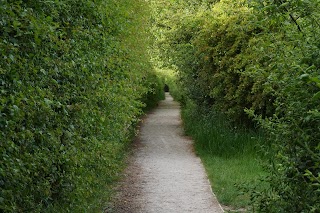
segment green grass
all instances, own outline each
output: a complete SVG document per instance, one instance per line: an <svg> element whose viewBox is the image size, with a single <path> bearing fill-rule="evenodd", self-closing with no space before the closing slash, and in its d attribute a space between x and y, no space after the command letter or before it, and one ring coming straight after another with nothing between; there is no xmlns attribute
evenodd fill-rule
<svg viewBox="0 0 320 213"><path fill-rule="evenodd" d="M233 209L248 208L250 201L250 194L246 193L242 190L244 186L250 188L254 186L263 187L258 185L259 178L265 175L260 162L262 158L261 149L263 142L263 135L252 130L232 126L225 117L211 111L205 112L192 104L188 103L182 112L182 116L186 133L194 139L196 152L202 160L205 167L214 192L222 205L230 207Z"/></svg>
<svg viewBox="0 0 320 213"><path fill-rule="evenodd" d="M260 165L254 158L250 157L246 157L224 158L210 155L209 153L201 153L200 156L204 164L210 181L214 192L218 198L219 202L234 209L243 208L247 208L249 204L250 199L250 195L242 192L238 186L251 184L256 183L259 176L263 175L263 171Z"/></svg>

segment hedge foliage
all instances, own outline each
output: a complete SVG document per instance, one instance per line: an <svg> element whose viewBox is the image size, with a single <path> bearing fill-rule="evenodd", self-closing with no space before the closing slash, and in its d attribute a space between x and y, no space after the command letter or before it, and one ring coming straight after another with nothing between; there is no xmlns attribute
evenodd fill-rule
<svg viewBox="0 0 320 213"><path fill-rule="evenodd" d="M179 71L182 93L197 104L213 110L218 110L228 115L232 120L241 124L252 125L257 123L269 133L272 150L269 154L270 158L269 175L265 181L269 183L270 187L267 191L252 191L252 199L255 210L259 212L318 212L320 208L319 204L320 196L320 143L319 138L320 115L319 111L320 103L320 65L319 61L320 47L319 1L286 0L247 1L243 0L199 1L189 0L187 1L165 1L164 6L158 5L165 15L158 16L157 22L163 37L163 42L158 44L162 48L168 50L161 56L170 62L166 65Z"/></svg>
<svg viewBox="0 0 320 213"><path fill-rule="evenodd" d="M98 211L104 203L96 203L108 199L101 194L108 192L118 173L123 150L133 132L133 128L137 121L142 109L145 105L141 100L148 101L151 105L159 99L162 86L149 61L148 48L151 41L148 35L150 12L144 0L67 0L45 1L0 0L0 116L0 206L1 212L89 212Z"/></svg>

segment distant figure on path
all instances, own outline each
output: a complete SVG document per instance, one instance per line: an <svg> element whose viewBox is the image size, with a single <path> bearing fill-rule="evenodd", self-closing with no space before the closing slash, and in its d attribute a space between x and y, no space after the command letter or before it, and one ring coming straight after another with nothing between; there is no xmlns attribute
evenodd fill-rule
<svg viewBox="0 0 320 213"><path fill-rule="evenodd" d="M169 92L169 86L166 84L165 83L164 90L165 92Z"/></svg>

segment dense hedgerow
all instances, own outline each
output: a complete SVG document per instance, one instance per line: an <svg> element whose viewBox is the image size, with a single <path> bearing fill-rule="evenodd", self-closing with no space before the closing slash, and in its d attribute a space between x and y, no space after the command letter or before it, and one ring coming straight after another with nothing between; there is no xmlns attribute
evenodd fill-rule
<svg viewBox="0 0 320 213"><path fill-rule="evenodd" d="M147 100L146 97L159 96L158 92L161 85L154 74L148 59L147 49L148 19L149 12L144 1L89 0L37 1L22 1L0 0L0 124L0 208L2 212L43 212L48 211L57 212L92 212L100 209L103 204L103 195L110 190L110 185L116 178L123 149L130 136L144 105L140 100Z"/></svg>
<svg viewBox="0 0 320 213"><path fill-rule="evenodd" d="M267 49L263 51L255 51L256 59L268 58L265 66L261 70L266 74L266 82L264 87L270 89L276 98L274 104L275 109L273 115L264 119L256 112L256 117L262 126L270 133L274 151L271 155L273 158L269 170L270 174L266 181L271 185L270 191L256 192L253 197L259 211L266 212L318 212L320 208L319 202L320 196L319 190L320 182L320 152L319 129L320 123L319 116L320 98L319 100L320 88L319 63L320 41L317 35L319 31L319 23L318 25L320 3L316 1L290 1L286 2L276 1L269 1L264 4L255 4L254 8L259 12L261 24L269 26L272 22L275 32L272 36L266 33L255 41L255 47L261 46Z"/></svg>
<svg viewBox="0 0 320 213"><path fill-rule="evenodd" d="M320 158L319 125L320 90L319 61L320 45L319 34L319 12L320 6L318 1L288 1L284 0L274 1L235 1L231 0L211 1L190 1L174 2L168 1L163 10L166 15L158 16L158 26L163 35L163 42L158 45L165 50L162 57L168 58L168 65L179 72L182 93L198 105L222 112L238 123L249 125L258 124L269 133L272 150L269 154L270 158L269 177L265 180L271 185L267 191L253 191L252 197L256 211L267 212L318 212L320 208L319 201L320 172L319 167Z"/></svg>

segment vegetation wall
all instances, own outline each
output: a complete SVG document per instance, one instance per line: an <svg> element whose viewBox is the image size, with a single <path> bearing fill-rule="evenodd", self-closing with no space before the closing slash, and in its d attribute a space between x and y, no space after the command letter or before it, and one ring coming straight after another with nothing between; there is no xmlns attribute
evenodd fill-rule
<svg viewBox="0 0 320 213"><path fill-rule="evenodd" d="M262 212L315 212L319 211L320 163L319 119L320 95L319 56L320 52L319 39L319 11L320 7L319 2L314 0L306 1L275 0L265 1L226 0L216 1L166 1L162 4L157 5L163 14L157 16L156 22L163 36L162 41L157 44L163 49L162 57L167 58L168 64L164 65L176 70L179 75L180 93L198 105L209 110L219 111L229 116L231 120L241 125L254 126L258 125L264 129L270 137L269 168L269 175L265 180L270 186L267 190L251 192L255 210Z"/></svg>
<svg viewBox="0 0 320 213"><path fill-rule="evenodd" d="M150 41L148 34L150 13L145 1L139 0L70 0L42 1L0 0L0 148L0 212L98 212L109 198L110 186L118 175L123 151L131 135L145 104L142 100L152 105L159 99L162 86L149 61L148 48Z"/></svg>

